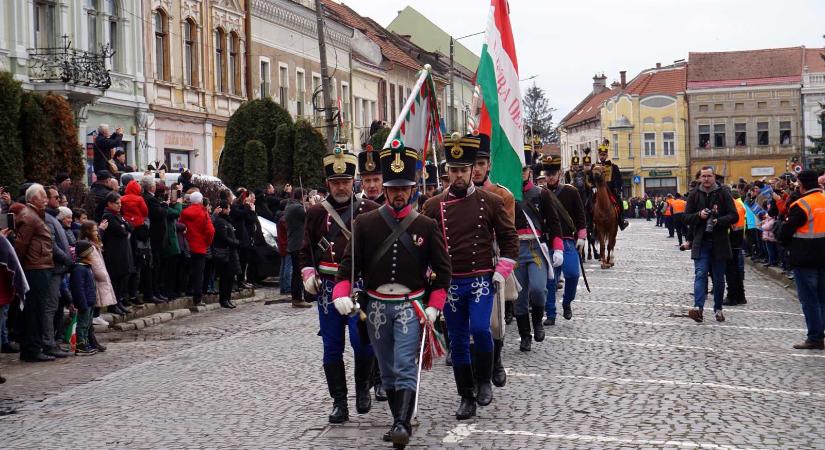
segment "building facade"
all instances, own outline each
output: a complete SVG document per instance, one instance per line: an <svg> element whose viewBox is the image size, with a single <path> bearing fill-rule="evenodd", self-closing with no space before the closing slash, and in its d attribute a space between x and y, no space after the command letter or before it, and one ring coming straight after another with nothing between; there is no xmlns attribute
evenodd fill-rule
<svg viewBox="0 0 825 450"><path fill-rule="evenodd" d="M246 100L244 75L246 69L244 56L246 51L245 0L143 0L145 15L143 43L148 52L145 61L146 83L150 111L141 130L146 134L147 146L145 150L147 161L164 161L171 170L187 168L197 173L216 175L229 116Z"/></svg>
<svg viewBox="0 0 825 450"><path fill-rule="evenodd" d="M687 192L690 179L689 168L689 154L687 126L688 120L686 93L687 66L683 62L664 67L660 66L643 71L628 83L626 87L605 101L601 114L602 136L610 141L610 157L622 170L625 196L636 197L663 195L670 193Z"/></svg>
<svg viewBox="0 0 825 450"><path fill-rule="evenodd" d="M805 64L803 68L801 96L802 94L803 124L805 155L804 162L807 167L825 168L825 155L810 155L810 149L812 143L808 137L821 138L825 135L825 123L820 123L819 119L825 109L825 61L823 57L825 49L805 49Z"/></svg>
<svg viewBox="0 0 825 450"><path fill-rule="evenodd" d="M778 176L790 170L800 162L805 140L802 124L802 105L801 88L804 47L714 53L690 53L687 88L690 116L689 123L690 131L691 173L695 173L703 166L710 165L730 183L742 178L747 179Z"/></svg>
<svg viewBox="0 0 825 450"><path fill-rule="evenodd" d="M54 92L67 98L73 107L78 126L79 142L85 143L88 135L101 124L108 124L112 130L118 127L124 128L123 148L127 153L127 159L133 164L141 161L141 149L146 146L145 135L141 131L147 120L148 110L145 87L143 32L142 0L30 0L0 2L0 70L9 71L22 83L24 89L42 92Z"/></svg>
<svg viewBox="0 0 825 450"><path fill-rule="evenodd" d="M620 85L614 84L610 89L606 85L607 77L602 74L596 74L593 78L593 84L592 91L572 110L561 120L558 127L560 150L563 170L568 170L573 156L583 157L585 148L591 148L591 156L595 161L597 149L603 138L601 122L601 110L605 101L620 90Z"/></svg>

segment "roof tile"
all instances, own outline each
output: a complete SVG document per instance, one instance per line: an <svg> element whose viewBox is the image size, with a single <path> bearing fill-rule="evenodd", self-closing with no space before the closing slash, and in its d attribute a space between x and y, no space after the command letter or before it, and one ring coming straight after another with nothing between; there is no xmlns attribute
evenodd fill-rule
<svg viewBox="0 0 825 450"><path fill-rule="evenodd" d="M791 47L789 48L780 48L725 52L696 53L690 52L688 62L688 83L699 82L738 80L752 80L756 79L769 80L774 78L793 77L801 77L804 56L802 47Z"/></svg>

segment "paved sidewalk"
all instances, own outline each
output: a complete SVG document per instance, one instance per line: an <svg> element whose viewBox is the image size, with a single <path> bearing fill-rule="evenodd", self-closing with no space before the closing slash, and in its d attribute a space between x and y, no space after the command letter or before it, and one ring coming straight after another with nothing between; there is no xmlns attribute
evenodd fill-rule
<svg viewBox="0 0 825 450"><path fill-rule="evenodd" d="M506 387L494 390L495 400L473 420L458 422L454 417L457 399L451 370L439 360L433 370L422 375L419 422L410 448L825 448L825 431L820 424L824 397L825 352L802 352L790 348L806 334L797 299L777 281L746 268L747 306L726 309L727 322L697 324L684 316L691 303L693 268L688 252L678 252L675 241L650 222L636 220L618 239L615 268L602 271L593 261L586 263L592 294L581 283L572 321L558 320L543 343L534 343L532 353L519 353L516 326L509 328L504 360L510 376ZM10 383L0 386L0 398L14 413L0 417L4 448L390 448L379 439L390 423L385 403L377 403L367 416L354 412L354 391L350 386L351 423L331 427L325 420L331 406L321 368L322 343L317 335L317 311L256 302L232 310L198 314L142 330L107 334L110 350L104 354L39 365L12 363L4 354L0 364Z"/></svg>

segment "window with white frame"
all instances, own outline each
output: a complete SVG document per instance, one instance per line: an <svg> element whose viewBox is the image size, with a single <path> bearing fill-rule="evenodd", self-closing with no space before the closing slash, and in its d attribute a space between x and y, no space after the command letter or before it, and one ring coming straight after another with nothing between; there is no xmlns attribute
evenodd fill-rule
<svg viewBox="0 0 825 450"><path fill-rule="evenodd" d="M120 62L120 55L118 46L120 42L118 34L119 13L116 0L104 0L104 10L107 17L107 36L108 44L114 53L111 59L112 61L113 69L117 71L121 69Z"/></svg>
<svg viewBox="0 0 825 450"><path fill-rule="evenodd" d="M260 73L260 83L259 87L260 93L260 98L266 98L270 97L271 76L270 69L270 61L267 59L261 58L259 63Z"/></svg>
<svg viewBox="0 0 825 450"><path fill-rule="evenodd" d="M662 137L663 135L663 150L665 156L675 156L675 136L673 132L663 132Z"/></svg>
<svg viewBox="0 0 825 450"><path fill-rule="evenodd" d="M155 36L154 44L155 50L155 78L162 80L169 80L170 75L169 70L168 39L168 22L167 17L164 11L159 9L154 11L153 21Z"/></svg>
<svg viewBox="0 0 825 450"><path fill-rule="evenodd" d="M314 74L312 76L312 87L313 115L315 118L316 122L320 120L321 115L319 110L316 107L323 108L323 97L322 93L320 89L321 85L321 76Z"/></svg>
<svg viewBox="0 0 825 450"><path fill-rule="evenodd" d="M279 63L279 103L283 108L288 109L288 93L289 85L288 66L284 64Z"/></svg>
<svg viewBox="0 0 825 450"><path fill-rule="evenodd" d="M53 1L47 0L36 0L34 3L34 48L47 48L56 46L56 30L55 5Z"/></svg>
<svg viewBox="0 0 825 450"><path fill-rule="evenodd" d="M241 71L240 48L240 39L238 34L234 31L230 33L229 62L229 84L230 92L233 94L239 95L241 90Z"/></svg>
<svg viewBox="0 0 825 450"><path fill-rule="evenodd" d="M649 156L656 156L655 139L655 133L644 133L644 156L648 157Z"/></svg>
<svg viewBox="0 0 825 450"><path fill-rule="evenodd" d="M215 90L218 92L226 92L226 81L225 58L225 53L226 35L222 28L218 28L215 32L214 40L215 40L214 48L215 54L215 65L216 73Z"/></svg>
<svg viewBox="0 0 825 450"><path fill-rule="evenodd" d="M305 74L303 70L298 69L296 72L296 112L297 116L303 116L305 113L305 101L306 81Z"/></svg>
<svg viewBox="0 0 825 450"><path fill-rule="evenodd" d="M196 86L198 82L197 72L198 74L197 53L198 49L197 44L197 29L193 20L189 18L184 21L184 80L186 86Z"/></svg>
<svg viewBox="0 0 825 450"><path fill-rule="evenodd" d="M343 121L346 122L350 121L350 109L351 105L349 95L350 97L349 87L347 84L342 82L341 89L341 97L342 107L341 116Z"/></svg>
<svg viewBox="0 0 825 450"><path fill-rule="evenodd" d="M619 143L618 134L614 134L612 135L613 147L613 157L615 158L619 158ZM597 142L596 148L598 148L598 144Z"/></svg>
<svg viewBox="0 0 825 450"><path fill-rule="evenodd" d="M97 0L85 0L85 6L87 18L87 49L89 52L96 53L98 45L97 38L97 8L98 10Z"/></svg>

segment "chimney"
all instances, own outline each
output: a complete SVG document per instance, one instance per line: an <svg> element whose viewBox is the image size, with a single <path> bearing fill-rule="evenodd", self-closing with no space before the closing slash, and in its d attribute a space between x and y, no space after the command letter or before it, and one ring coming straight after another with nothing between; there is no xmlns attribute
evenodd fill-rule
<svg viewBox="0 0 825 450"><path fill-rule="evenodd" d="M656 69L661 69L661 64L662 63L658 62L656 64Z"/></svg>
<svg viewBox="0 0 825 450"><path fill-rule="evenodd" d="M598 94L606 90L606 81L607 77L603 74L596 74L593 78L593 93Z"/></svg>
<svg viewBox="0 0 825 450"><path fill-rule="evenodd" d="M626 87L626 71L620 71L620 85L622 89L625 89Z"/></svg>

